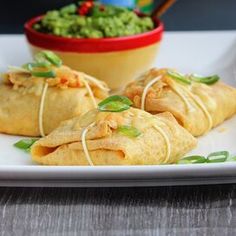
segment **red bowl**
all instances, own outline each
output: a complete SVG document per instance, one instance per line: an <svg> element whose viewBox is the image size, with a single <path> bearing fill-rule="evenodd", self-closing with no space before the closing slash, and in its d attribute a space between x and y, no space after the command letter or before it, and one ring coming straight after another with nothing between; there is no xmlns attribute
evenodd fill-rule
<svg viewBox="0 0 236 236"><path fill-rule="evenodd" d="M24 27L26 36L30 44L34 45L38 47L59 51L88 53L93 52L106 52L128 50L135 49L153 44L161 40L163 31L163 23L157 19L153 19L156 26L155 29L144 33L131 36L108 38L91 39L83 38L74 38L62 37L49 34L40 33L33 29L33 25L43 18L43 16L38 16L25 23Z"/></svg>
<svg viewBox="0 0 236 236"><path fill-rule="evenodd" d="M31 51L33 55L41 50L51 50L58 54L62 59L65 65L67 65L74 69L79 70L92 75L106 82L111 89L118 89L124 86L129 82L151 67L156 57L160 42L161 41L164 28L162 23L157 19L153 19L156 26L153 30L148 32L131 36L98 39L76 38L70 38L41 33L34 30L32 26L40 20L43 16L38 16L25 23L25 34L29 44Z"/></svg>

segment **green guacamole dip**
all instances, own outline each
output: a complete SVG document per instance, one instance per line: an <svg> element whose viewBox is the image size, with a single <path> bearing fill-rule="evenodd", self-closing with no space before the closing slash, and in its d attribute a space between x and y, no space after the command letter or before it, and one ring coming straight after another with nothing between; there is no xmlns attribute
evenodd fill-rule
<svg viewBox="0 0 236 236"><path fill-rule="evenodd" d="M90 13L85 16L83 15L79 15L77 6L73 4L66 6L58 10L53 10L46 13L42 20L32 26L36 31L48 34L51 34L64 37L85 38L99 38L118 37L134 35L146 32L152 30L154 27L154 23L150 17L140 17L134 12L128 9L109 5L103 6L97 3L91 8Z"/></svg>

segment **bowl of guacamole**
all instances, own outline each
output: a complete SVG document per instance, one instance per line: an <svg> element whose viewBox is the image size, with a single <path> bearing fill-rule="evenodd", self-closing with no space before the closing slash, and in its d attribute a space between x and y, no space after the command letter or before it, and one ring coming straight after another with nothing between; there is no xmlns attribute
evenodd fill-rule
<svg viewBox="0 0 236 236"><path fill-rule="evenodd" d="M33 55L39 51L44 50L51 50L58 54L68 66L90 74L106 82L113 89L119 89L151 66L156 56L163 33L163 24L158 20L141 14L126 8L109 5L104 5L91 1L85 1L78 4L71 4L55 10L51 10L42 15L29 20L25 25L25 34L31 51Z"/></svg>

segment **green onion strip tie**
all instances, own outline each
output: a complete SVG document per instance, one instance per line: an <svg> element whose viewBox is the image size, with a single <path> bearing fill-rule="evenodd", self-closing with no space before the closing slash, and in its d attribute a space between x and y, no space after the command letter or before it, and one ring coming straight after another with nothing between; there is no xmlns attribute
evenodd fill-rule
<svg viewBox="0 0 236 236"><path fill-rule="evenodd" d="M160 133L164 140L166 144L166 157L164 161L164 163L167 163L170 158L171 150L171 144L168 137L162 128L156 125L152 126Z"/></svg>
<svg viewBox="0 0 236 236"><path fill-rule="evenodd" d="M95 98L94 94L88 82L84 79L81 80L83 81L86 88L92 101L94 108L97 108L97 102Z"/></svg>
<svg viewBox="0 0 236 236"><path fill-rule="evenodd" d="M211 129L213 125L213 121L211 116L207 109L207 108L201 100L201 99L197 98L199 97L197 96L190 91L185 86L181 86L182 88L195 103L203 112L205 115L208 121L208 130L212 130ZM191 80L185 78L185 76L179 73L174 72L170 71L168 71L168 73L173 79L174 77L176 81L177 80L184 82L184 80L186 84L188 84L189 80L191 85ZM181 94L177 89L172 86L171 86L175 91L183 100L188 108L189 111L191 111L193 110L193 106L187 101L186 97Z"/></svg>
<svg viewBox="0 0 236 236"><path fill-rule="evenodd" d="M43 124L43 117L44 107L46 95L48 88L48 84L49 83L45 82L45 85L44 85L42 93L40 102L39 115L39 127L40 135L43 137L45 137L45 134Z"/></svg>
<svg viewBox="0 0 236 236"><path fill-rule="evenodd" d="M176 87L176 83L170 83L168 84L170 87L182 100L183 101L188 112L191 112L195 110L195 109L192 105L187 98L184 93L184 91L187 92L187 89L184 88L184 86L181 86L181 88L177 86Z"/></svg>
<svg viewBox="0 0 236 236"><path fill-rule="evenodd" d="M79 77L82 82L83 80L83 82L85 86L92 101L94 108L97 108L97 102L95 98L94 94L89 84L89 82L87 82L85 74L83 73L78 72L74 70L73 72ZM96 80L95 77L94 79Z"/></svg>
<svg viewBox="0 0 236 236"><path fill-rule="evenodd" d="M170 83L168 84L171 88L182 100L185 104L187 111L190 112L194 111L195 109L184 94L184 92L180 90L176 85L175 87L175 82L173 85ZM180 73L168 71L168 75L176 81L179 82L184 83L188 85L189 85L192 83L189 84L189 80L185 80L184 75L180 74ZM182 86L181 85L181 89L186 91L187 93L187 89L183 89L186 87Z"/></svg>
<svg viewBox="0 0 236 236"><path fill-rule="evenodd" d="M145 103L148 91L154 84L162 78L161 74L160 76L157 77L150 81L145 87L142 94L141 103L141 110L144 110L145 112Z"/></svg>
<svg viewBox="0 0 236 236"><path fill-rule="evenodd" d="M81 135L81 139L83 150L85 154L85 156L90 166L94 166L94 164L89 153L86 142L86 136L89 129L90 128L91 128L95 126L95 122L91 124L83 130Z"/></svg>
<svg viewBox="0 0 236 236"><path fill-rule="evenodd" d="M210 131L212 129L213 125L213 120L210 113L209 112L207 108L200 98L196 95L194 94L186 88L184 87L182 87L183 91L184 89L185 91L189 96L202 111L205 115L208 121L208 127L207 131Z"/></svg>

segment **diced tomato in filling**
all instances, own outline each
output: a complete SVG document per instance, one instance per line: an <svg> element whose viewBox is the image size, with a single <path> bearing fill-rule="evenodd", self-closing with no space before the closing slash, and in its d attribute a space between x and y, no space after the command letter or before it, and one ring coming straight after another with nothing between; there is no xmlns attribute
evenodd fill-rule
<svg viewBox="0 0 236 236"><path fill-rule="evenodd" d="M68 82L67 78L61 78L60 81L62 84L66 84L64 83Z"/></svg>

